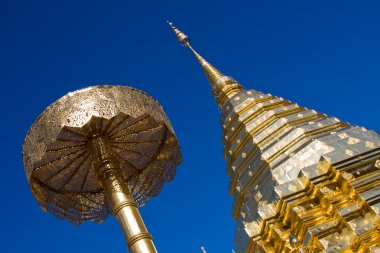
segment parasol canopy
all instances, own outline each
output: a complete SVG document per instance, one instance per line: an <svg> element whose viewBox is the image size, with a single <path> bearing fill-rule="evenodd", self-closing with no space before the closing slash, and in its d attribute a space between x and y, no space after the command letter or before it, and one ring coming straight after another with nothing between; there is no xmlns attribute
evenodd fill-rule
<svg viewBox="0 0 380 253"><path fill-rule="evenodd" d="M126 86L94 86L88 88L69 93L52 104L39 116L29 131L23 146L23 156L26 175L33 194L43 209L62 219L66 219L75 224L80 224L88 220L100 223L112 212L105 195L99 184L96 172L93 166L94 159L88 149L88 141L93 137L99 135L106 137L111 145L113 151L121 165L125 181L138 206L144 205L150 198L159 195L164 183L174 179L176 168L182 161L180 148L170 122L158 102L146 94L136 89Z"/></svg>

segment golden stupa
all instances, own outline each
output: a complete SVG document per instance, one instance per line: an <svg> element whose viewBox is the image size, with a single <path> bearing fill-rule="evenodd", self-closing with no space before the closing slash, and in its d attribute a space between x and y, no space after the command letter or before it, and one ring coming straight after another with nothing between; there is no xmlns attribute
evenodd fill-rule
<svg viewBox="0 0 380 253"><path fill-rule="evenodd" d="M182 45L189 48L197 58L210 84L217 103L221 111L221 120L223 129L224 155L227 161L227 171L230 181L229 191L233 199L232 215L237 222L235 237L235 252L240 253L267 252L380 252L380 136L375 132L343 122L337 119L306 108L285 99L251 89L247 90L231 77L224 75L209 63L191 47L189 37L169 23Z"/></svg>

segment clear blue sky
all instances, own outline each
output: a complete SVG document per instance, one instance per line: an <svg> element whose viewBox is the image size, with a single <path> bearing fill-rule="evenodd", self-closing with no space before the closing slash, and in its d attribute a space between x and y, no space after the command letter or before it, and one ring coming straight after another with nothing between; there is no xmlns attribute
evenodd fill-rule
<svg viewBox="0 0 380 253"><path fill-rule="evenodd" d="M165 186L160 196L150 201L141 212L160 252L199 253L201 244L205 246L208 253L231 252L235 224L230 215L231 199L227 191L227 178L222 153L220 115L207 83L196 61L188 51L180 47L165 21L169 19L191 37L193 46L226 75L232 75L244 86L283 97L357 125L379 131L380 59L380 1L325 0L315 1L296 0L290 1L106 1L23 1L14 0L0 2L0 82L2 94L1 155L2 167L0 252L106 252L126 252L125 242L115 220L111 217L102 225L88 223L77 227L41 211L30 192L23 169L21 154L22 143L29 127L44 108L67 92L95 84L127 84L143 90L160 101L172 122L182 147L184 162L178 169L176 179Z"/></svg>

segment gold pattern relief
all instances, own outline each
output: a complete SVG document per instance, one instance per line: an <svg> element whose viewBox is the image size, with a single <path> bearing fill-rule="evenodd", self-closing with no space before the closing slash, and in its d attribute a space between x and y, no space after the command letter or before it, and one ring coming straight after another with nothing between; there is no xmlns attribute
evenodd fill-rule
<svg viewBox="0 0 380 253"><path fill-rule="evenodd" d="M108 215L110 210L102 188L99 184L99 175L105 180L113 182L113 188L118 191L122 191L124 186L131 193L139 206L145 204L150 198L158 195L164 183L173 180L177 166L181 161L181 155L178 143L170 124L160 105L154 100L141 91L125 86L97 86L70 93L47 108L34 124L26 137L23 149L25 168L32 192L42 208L52 213L59 218L66 219L75 224L80 224L87 220L101 223ZM90 148L92 141L97 141L99 148L95 150ZM111 169L121 166L121 172L114 173ZM109 143L109 147L103 142L97 137L104 137ZM94 168L94 164L100 168L100 173ZM115 181L116 176L125 183ZM37 147L44 145L43 151ZM63 119L51 121L52 118Z"/></svg>
<svg viewBox="0 0 380 253"><path fill-rule="evenodd" d="M95 86L67 94L47 108L34 123L27 136L23 148L24 164L27 178L34 196L44 211L48 211L58 218L67 220L74 224L79 225L86 221L101 223L111 213L115 216L127 241L128 249L133 253L143 252L157 253L152 237L147 230L138 208L160 193L164 183L173 180L177 166L181 161L180 148L170 123L158 102L141 91L125 86Z"/></svg>
<svg viewBox="0 0 380 253"><path fill-rule="evenodd" d="M303 187L290 183L285 186L278 188L278 192L281 196L276 215L263 220L257 237L253 237L248 252L256 252L258 247L270 252L292 252L295 248L303 252L366 252L380 243L380 235L379 231L380 219L354 188L355 180L347 180L346 172L340 172L330 165L326 173L320 174L315 178L303 179L306 183ZM279 233L285 236L278 237ZM265 243L260 242L265 239Z"/></svg>
<svg viewBox="0 0 380 253"><path fill-rule="evenodd" d="M227 173L230 180L229 190L233 198L232 216L238 221L235 236L235 253L269 252L347 252L380 252L380 227L379 223L380 207L380 137L377 133L342 122L335 118L299 106L292 102L253 90L244 90L242 86L231 78L225 76L209 63L190 46L189 37L172 26L181 44L189 48L198 60L211 86L215 99L221 110L221 122L223 129L224 156L227 161Z"/></svg>

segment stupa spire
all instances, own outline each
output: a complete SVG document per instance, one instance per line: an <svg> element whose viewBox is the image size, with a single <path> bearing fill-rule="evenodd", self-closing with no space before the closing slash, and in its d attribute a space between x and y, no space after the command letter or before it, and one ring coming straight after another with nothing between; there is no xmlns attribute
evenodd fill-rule
<svg viewBox="0 0 380 253"><path fill-rule="evenodd" d="M176 35L179 41L182 46L187 47L191 50L199 62L212 88L214 96L220 108L225 102L239 91L243 90L242 86L232 78L223 74L212 65L203 58L198 52L194 50L190 43L190 38L176 27L174 26L172 22L166 21L171 27L173 31Z"/></svg>

